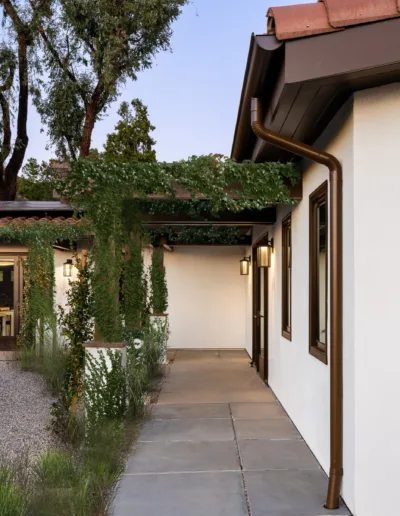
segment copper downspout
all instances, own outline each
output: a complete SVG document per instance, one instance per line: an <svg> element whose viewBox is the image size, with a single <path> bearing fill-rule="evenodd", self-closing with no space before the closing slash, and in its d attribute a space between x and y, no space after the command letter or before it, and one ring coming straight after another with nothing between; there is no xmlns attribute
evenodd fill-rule
<svg viewBox="0 0 400 516"><path fill-rule="evenodd" d="M342 167L337 158L328 153L319 151L310 146L283 136L264 127L262 123L262 107L259 99L253 97L251 105L251 123L253 131L259 138L280 148L302 157L326 166L329 170L330 198L330 461L329 484L325 507L330 510L339 508L340 491L343 474L343 363L342 348L343 306L342 301L343 295L342 246Z"/></svg>

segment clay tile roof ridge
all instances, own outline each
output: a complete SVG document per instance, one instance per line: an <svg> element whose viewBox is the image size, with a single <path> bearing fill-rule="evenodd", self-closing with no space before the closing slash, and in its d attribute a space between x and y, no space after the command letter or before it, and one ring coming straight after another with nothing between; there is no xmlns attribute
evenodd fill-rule
<svg viewBox="0 0 400 516"><path fill-rule="evenodd" d="M400 0L318 0L318 2L269 8L267 15L268 19L268 34L275 33L278 40L284 40L298 38L342 30L349 26L374 22L394 18L400 16Z"/></svg>
<svg viewBox="0 0 400 516"><path fill-rule="evenodd" d="M53 224L57 224L66 223L72 225L77 225L77 226L81 224L81 219L72 217L66 218L64 216L52 217L48 216L44 217L33 216L29 217L18 217L14 218L9 216L0 218L0 226L4 226L10 224L21 224L32 225L38 223Z"/></svg>

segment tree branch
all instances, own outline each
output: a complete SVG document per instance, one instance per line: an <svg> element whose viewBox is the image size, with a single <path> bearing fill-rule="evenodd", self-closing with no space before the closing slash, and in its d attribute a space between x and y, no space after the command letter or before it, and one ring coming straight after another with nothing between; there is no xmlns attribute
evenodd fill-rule
<svg viewBox="0 0 400 516"><path fill-rule="evenodd" d="M27 31L27 26L23 23L17 12L14 7L10 1L11 0L0 0L0 4L4 5L4 7L7 13L10 17L18 33Z"/></svg>
<svg viewBox="0 0 400 516"><path fill-rule="evenodd" d="M2 92L10 90L12 86L14 79L15 72L16 66L14 62L13 61L10 65L9 70L9 74L6 80L3 85L0 85L0 92Z"/></svg>
<svg viewBox="0 0 400 516"><path fill-rule="evenodd" d="M17 123L17 133L14 148L10 159L5 169L5 184L6 190L5 194L7 200L14 200L16 193L17 179L18 173L22 165L28 143L27 126L29 88L28 79L28 71L27 50L26 31L18 32L18 56L19 88L18 112Z"/></svg>
<svg viewBox="0 0 400 516"><path fill-rule="evenodd" d="M75 161L76 161L77 158L75 150L70 139L66 138L69 151L71 155L72 160Z"/></svg>
<svg viewBox="0 0 400 516"><path fill-rule="evenodd" d="M2 111L3 127L3 138L2 147L0 150L0 184L3 184L4 180L5 179L3 175L4 171L4 163L10 153L11 149L11 135L12 137L11 128L10 113L9 104L7 99L3 92L0 91L0 106Z"/></svg>
<svg viewBox="0 0 400 516"><path fill-rule="evenodd" d="M69 79L77 85L83 101L86 102L86 97L84 91L79 87L79 83L74 73L70 69L65 61L62 60L57 50L53 45L47 35L43 25L39 22L37 26L40 35L47 48L60 68L65 72ZM35 13L35 6L33 0L29 0L29 2L34 13Z"/></svg>

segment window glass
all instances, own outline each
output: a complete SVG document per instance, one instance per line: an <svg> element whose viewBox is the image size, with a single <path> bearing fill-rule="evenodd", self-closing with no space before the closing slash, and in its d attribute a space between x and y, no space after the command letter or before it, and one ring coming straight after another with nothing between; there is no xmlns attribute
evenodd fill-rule
<svg viewBox="0 0 400 516"><path fill-rule="evenodd" d="M292 300L291 264L292 257L291 256L291 218L290 215L283 221L282 232L282 307L282 330L283 336L290 339L292 320L292 312L291 308Z"/></svg>
<svg viewBox="0 0 400 516"><path fill-rule="evenodd" d="M317 296L317 310L318 314L316 320L317 327L316 332L318 340L323 344L327 343L326 336L326 282L327 284L326 271L327 260L326 251L326 203L322 203L316 208L317 238L317 280L316 284Z"/></svg>
<svg viewBox="0 0 400 516"><path fill-rule="evenodd" d="M309 349L311 354L325 363L327 363L327 351L328 337L327 320L328 294L327 290L328 280L328 218L327 181L310 195L310 298L309 305L310 315L309 319L310 323L309 336L310 334Z"/></svg>

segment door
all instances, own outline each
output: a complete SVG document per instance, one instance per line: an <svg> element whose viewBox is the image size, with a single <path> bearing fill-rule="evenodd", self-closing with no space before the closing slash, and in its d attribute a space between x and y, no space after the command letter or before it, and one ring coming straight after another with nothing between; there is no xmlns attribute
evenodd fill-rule
<svg viewBox="0 0 400 516"><path fill-rule="evenodd" d="M0 350L12 349L15 345L17 336L19 331L20 321L20 310L22 302L22 260L21 256L8 256L4 254L0 254Z"/></svg>
<svg viewBox="0 0 400 516"><path fill-rule="evenodd" d="M268 382L268 268L261 268L257 266L257 245L253 249L253 336L253 361L262 379Z"/></svg>

